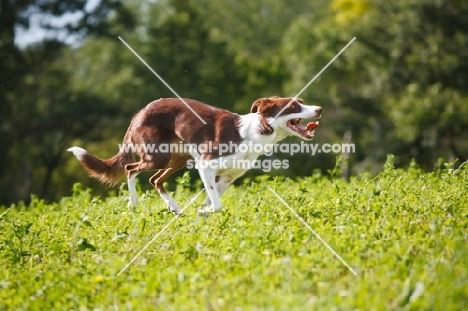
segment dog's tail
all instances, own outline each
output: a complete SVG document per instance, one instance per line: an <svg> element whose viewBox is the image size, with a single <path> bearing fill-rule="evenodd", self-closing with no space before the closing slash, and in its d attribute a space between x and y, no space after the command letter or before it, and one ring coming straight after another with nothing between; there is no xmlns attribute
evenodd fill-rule
<svg viewBox="0 0 468 311"><path fill-rule="evenodd" d="M99 158L89 153L85 149L74 146L66 150L72 152L77 159L79 160L90 176L97 179L101 182L110 185L114 185L125 176L125 172L124 168L126 164L133 162L133 157L132 153L129 153L122 150L113 157L105 160Z"/></svg>

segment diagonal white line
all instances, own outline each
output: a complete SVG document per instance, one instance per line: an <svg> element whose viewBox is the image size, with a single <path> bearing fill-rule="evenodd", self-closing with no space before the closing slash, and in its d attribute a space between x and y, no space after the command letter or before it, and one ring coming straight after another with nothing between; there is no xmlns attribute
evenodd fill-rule
<svg viewBox="0 0 468 311"><path fill-rule="evenodd" d="M124 39L119 36L119 40L126 45L127 48L132 51L135 56L159 79L168 89L172 91L172 93L178 97L192 112L195 115L205 124L207 124L204 120L198 113L196 113L194 109L190 107L184 99L176 93L176 91L167 83L165 81L162 77L145 62L124 40Z"/></svg>
<svg viewBox="0 0 468 311"><path fill-rule="evenodd" d="M349 47L356 39L356 37L355 37L349 41L347 45L343 48L328 62L326 66L309 81L293 98L273 119L269 124L272 124L281 113L289 106L291 102L296 100L298 96L304 92L320 75Z"/></svg>
<svg viewBox="0 0 468 311"><path fill-rule="evenodd" d="M330 65L347 49L356 39L356 37L355 37L351 39L346 46L341 49L335 56L315 77L310 80L308 84L301 89L294 97L295 98L296 98L304 91L309 87L311 83L313 83L320 74L327 69L329 65Z"/></svg>
<svg viewBox="0 0 468 311"><path fill-rule="evenodd" d="M341 257L338 253L336 253L330 245L325 241L309 226L305 220L301 217L272 189L268 188L291 212L312 232L335 256L355 275L357 275L357 274L354 269L349 266Z"/></svg>
<svg viewBox="0 0 468 311"><path fill-rule="evenodd" d="M133 257L117 274L117 276L119 276L137 259L154 241L172 224L175 220L179 218L182 213L192 204L205 189L202 189L201 191L197 193L195 197L194 197L182 208L181 212L168 222L151 240Z"/></svg>

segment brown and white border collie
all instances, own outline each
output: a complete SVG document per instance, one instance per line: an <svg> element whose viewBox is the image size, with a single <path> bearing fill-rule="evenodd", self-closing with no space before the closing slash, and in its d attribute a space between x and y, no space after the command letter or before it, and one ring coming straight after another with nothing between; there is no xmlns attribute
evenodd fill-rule
<svg viewBox="0 0 468 311"><path fill-rule="evenodd" d="M322 108L317 106L306 106L300 98L281 98L277 96L255 100L251 108L251 114L239 115L226 110L213 107L192 99L164 98L151 102L134 116L124 137L122 145L143 145L182 144L209 145L214 148L195 149L188 152L150 152L143 147L136 151L140 161L135 161L133 152L120 148L120 152L110 159L103 160L78 147L72 147L67 150L74 154L91 176L104 183L115 184L123 177L127 176L131 205L137 205L138 198L135 186L135 177L142 171L153 170L157 171L149 180L166 203L170 211L179 215L181 211L177 204L165 190L163 184L171 174L187 165L187 160L205 161L205 165L199 165L198 170L208 195L204 206L198 210L199 215L211 212L220 211L222 207L220 197L229 185L247 170L234 165L234 159L254 160L263 153L240 153L237 148L224 155L217 151L220 144L230 144L230 146L239 146L243 144L274 144L288 136L296 136L308 140L312 139L319 122L310 122L306 125L299 124L302 119L315 119L321 116ZM190 106L206 123L205 125L186 105ZM223 157L223 166L218 164Z"/></svg>

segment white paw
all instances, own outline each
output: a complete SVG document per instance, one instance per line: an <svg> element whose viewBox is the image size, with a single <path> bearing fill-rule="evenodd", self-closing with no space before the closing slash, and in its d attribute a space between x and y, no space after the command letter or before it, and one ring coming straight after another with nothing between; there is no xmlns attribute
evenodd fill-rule
<svg viewBox="0 0 468 311"><path fill-rule="evenodd" d="M173 213L175 215L181 215L182 213L182 212L178 206L168 206L169 211Z"/></svg>
<svg viewBox="0 0 468 311"><path fill-rule="evenodd" d="M182 215L182 211L179 209L174 209L170 207L169 206L169 211L175 215L178 216L178 215Z"/></svg>
<svg viewBox="0 0 468 311"><path fill-rule="evenodd" d="M216 212L216 210L210 205L206 205L200 208L199 208L197 212L198 216L208 215L208 214Z"/></svg>
<svg viewBox="0 0 468 311"><path fill-rule="evenodd" d="M138 197L130 196L128 204L128 207L136 207L138 204Z"/></svg>

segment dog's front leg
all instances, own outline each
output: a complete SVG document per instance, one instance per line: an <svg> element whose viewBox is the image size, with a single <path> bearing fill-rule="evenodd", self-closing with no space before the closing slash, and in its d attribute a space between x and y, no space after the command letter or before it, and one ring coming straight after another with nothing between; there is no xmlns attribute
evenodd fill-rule
<svg viewBox="0 0 468 311"><path fill-rule="evenodd" d="M215 176L216 187L219 198L221 198L221 197L229 184L230 183L225 183L223 178L221 176L217 182ZM212 202L210 196L207 196L205 201L204 204L206 206L211 206L212 204Z"/></svg>
<svg viewBox="0 0 468 311"><path fill-rule="evenodd" d="M221 198L223 194L227 189L233 181L243 174L243 171L241 171L236 173L227 175L222 175L222 173L218 172L216 177L215 177L218 193L219 198ZM205 201L205 205L211 205L211 200L209 196L208 196Z"/></svg>
<svg viewBox="0 0 468 311"><path fill-rule="evenodd" d="M204 168L199 168L199 174L204 184L206 190L208 194L211 205L207 205L203 207L198 210L198 215L202 215L208 213L221 211L222 207L218 191L218 188L216 184L216 174L217 170L212 168L208 167Z"/></svg>

